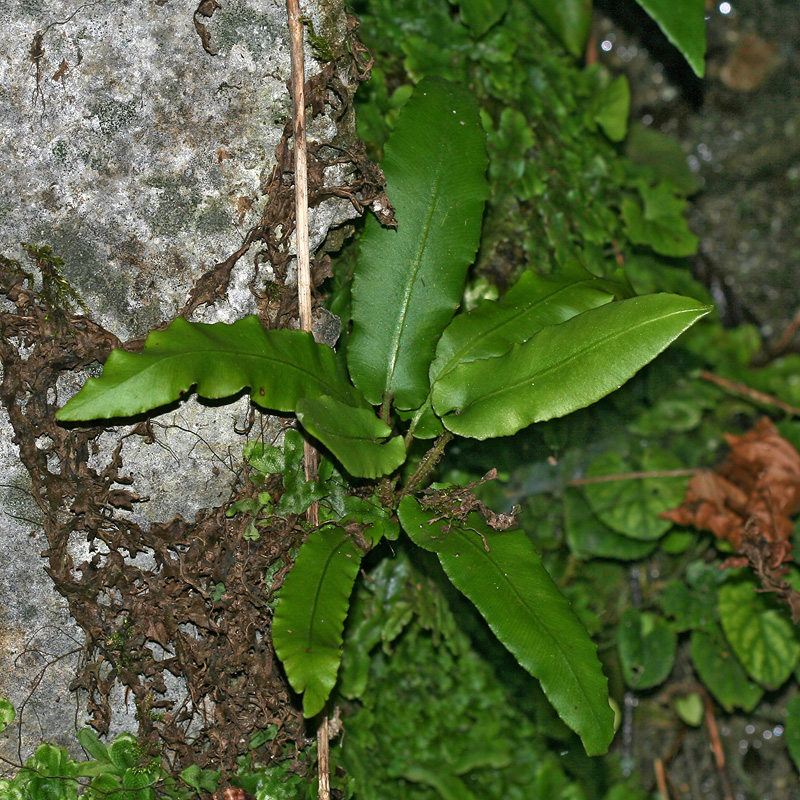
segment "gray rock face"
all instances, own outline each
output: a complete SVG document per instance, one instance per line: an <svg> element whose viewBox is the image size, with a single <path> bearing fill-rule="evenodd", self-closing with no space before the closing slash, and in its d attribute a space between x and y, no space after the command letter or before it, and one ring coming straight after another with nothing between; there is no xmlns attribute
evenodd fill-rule
<svg viewBox="0 0 800 800"><path fill-rule="evenodd" d="M252 0L156 1L131 6L111 0L84 3L77 0L12 0L3 8L0 50L0 255L20 261L40 289L45 277L25 255L21 243L46 246L63 261L61 276L91 319L124 342L186 311L198 322L231 321L265 309L264 285L292 281L291 270L281 272L247 235L264 222L270 178L290 111L288 34L284 4ZM74 747L74 731L86 721L85 697L67 690L82 655L83 633L70 620L66 604L44 572L42 518L48 511L32 490L6 409L0 409L1 515L0 602L0 690L22 713L0 740L0 754L12 759L25 759L42 739ZM127 489L148 499L114 513L144 526L180 515L192 520L197 509L221 505L229 495L244 441L240 431L249 406L244 398L231 406L208 407L191 400L154 421L151 440L129 435L131 427L114 428L98 438L88 464L101 473L120 441L125 474L133 480ZM319 247L329 229L355 214L349 201L340 198L325 201L311 212L311 248ZM307 9L318 31L342 42L346 24L341 4L319 2ZM227 285L205 304L188 302L200 278L226 259L233 262ZM309 141L322 143L349 135L328 109L310 124ZM54 409L80 387L83 377L65 372L47 396ZM118 694L110 731L137 729L132 707ZM91 552L86 540L72 538L69 547L76 568ZM306 52L307 78L323 68ZM342 167L326 171L326 180L342 183ZM48 455L47 468L57 475L62 466ZM13 304L2 298L0 313L13 312ZM14 342L23 363L26 343Z"/></svg>

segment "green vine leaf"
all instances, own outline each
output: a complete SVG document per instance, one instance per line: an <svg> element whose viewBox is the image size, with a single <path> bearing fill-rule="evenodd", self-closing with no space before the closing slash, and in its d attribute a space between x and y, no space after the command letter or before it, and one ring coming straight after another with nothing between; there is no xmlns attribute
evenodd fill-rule
<svg viewBox="0 0 800 800"><path fill-rule="evenodd" d="M676 634L662 618L650 612L643 612L631 607L621 617L617 636L620 658L624 677L628 686L641 690L651 688L660 684L667 678L674 664L677 641Z"/></svg>
<svg viewBox="0 0 800 800"><path fill-rule="evenodd" d="M644 542L656 541L672 527L672 522L658 517L661 513L677 507L683 502L687 480L685 477L668 477L663 475L656 478L614 480L587 484L584 489L587 500L600 520L619 534ZM587 470L587 477L618 475L637 471L658 472L677 470L685 465L674 453L652 448L632 457L613 451L606 452L594 459Z"/></svg>
<svg viewBox="0 0 800 800"><path fill-rule="evenodd" d="M738 659L752 678L767 689L777 689L787 680L800 660L800 636L788 616L763 594L757 592L755 583L743 581L722 586L719 593L718 608L721 623L726 637Z"/></svg>
<svg viewBox="0 0 800 800"><path fill-rule="evenodd" d="M531 424L562 416L591 404L618 388L697 320L708 313L711 307L678 295L658 294L619 301L586 312L557 325L544 328L522 344L515 345L503 356L461 364L435 383L433 390L433 407L448 429L459 435L481 439L510 435Z"/></svg>
<svg viewBox="0 0 800 800"><path fill-rule="evenodd" d="M749 712L753 711L764 694L764 690L751 680L725 640L718 624L708 626L709 630L692 630L690 644L692 661L699 677L723 708L730 713L737 707Z"/></svg>
<svg viewBox="0 0 800 800"><path fill-rule="evenodd" d="M285 412L293 412L300 398L330 395L349 405L360 405L358 394L350 383L330 348L315 342L310 333L288 330L264 330L256 316L250 316L229 325L192 323L178 317L164 330L150 332L141 353L113 350L100 378L89 378L84 387L57 412L56 417L63 422L132 416L176 401L194 386L201 397L215 399L230 397L248 386L253 401L264 408Z"/></svg>
<svg viewBox="0 0 800 800"><path fill-rule="evenodd" d="M353 332L346 351L352 379L374 406L391 397L398 409L417 409L428 395L428 370L438 338L461 302L466 271L475 256L479 240L484 203L487 193L485 135L480 123L476 101L469 92L439 78L424 78L402 110L386 147L383 165L389 198L396 211L398 229L382 228L373 216L367 220L354 279L352 308Z"/></svg>
<svg viewBox="0 0 800 800"><path fill-rule="evenodd" d="M343 529L327 527L322 531L311 534L301 547L294 565L284 581L272 625L272 638L276 652L284 666L289 682L297 693L303 693L303 713L308 718L321 711L335 684L342 655L343 627L354 582L359 570L362 553Z"/></svg>
<svg viewBox="0 0 800 800"><path fill-rule="evenodd" d="M525 669L540 681L543 690L561 718L580 736L589 755L605 753L613 736L613 714L607 700L607 682L596 654L596 647L543 566L524 531L493 532L476 512L471 514L464 526L446 521L434 521L435 511L422 509L414 498L407 496L401 501L398 512L403 528L418 546L436 553L451 582L474 603L495 634Z"/></svg>
<svg viewBox="0 0 800 800"><path fill-rule="evenodd" d="M297 415L304 428L328 448L350 474L357 477L376 478L393 471L406 460L406 450L402 436L391 437L392 429L376 416L373 410L364 408L357 409L330 397L324 396L317 398L306 398L299 401L296 410Z"/></svg>

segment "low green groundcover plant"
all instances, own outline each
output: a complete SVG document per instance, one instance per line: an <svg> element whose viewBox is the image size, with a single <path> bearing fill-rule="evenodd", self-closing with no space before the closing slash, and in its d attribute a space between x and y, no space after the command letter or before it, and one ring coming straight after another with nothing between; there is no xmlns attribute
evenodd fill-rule
<svg viewBox="0 0 800 800"><path fill-rule="evenodd" d="M545 278L526 272L500 301L486 301L468 314L458 314L467 270L478 248L486 189L486 141L475 101L469 92L439 78L425 78L407 102L386 145L383 167L397 222L396 230L367 220L352 289L352 333L338 353L299 330L264 330L256 316L228 324L199 324L176 318L164 331L151 332L141 353L112 352L100 378L93 378L56 414L63 423L131 416L174 402L193 388L208 400L230 397L247 388L254 403L268 410L295 413L302 428L332 454L299 505L320 501L320 527L309 534L285 580L272 625L272 640L292 686L303 695L303 711L309 718L322 710L336 682L341 659L342 629L361 559L381 538L398 536L396 517L413 544L435 553L450 581L474 603L500 641L537 680L559 715L581 738L588 754L605 753L613 734L613 717L595 645L545 570L527 535L478 503L469 491L453 486L424 487L433 466L454 435L480 440L511 435L531 424L563 416L591 404L620 387L711 308L695 300L667 293L633 297L625 280L602 279L580 272ZM435 439L429 451L416 462L415 441ZM278 464L280 452L265 447L259 455ZM374 492L367 500L361 479L373 480Z"/></svg>

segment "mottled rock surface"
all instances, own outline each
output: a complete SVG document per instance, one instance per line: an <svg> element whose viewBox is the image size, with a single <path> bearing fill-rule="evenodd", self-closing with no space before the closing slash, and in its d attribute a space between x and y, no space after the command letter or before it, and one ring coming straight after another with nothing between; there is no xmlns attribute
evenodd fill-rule
<svg viewBox="0 0 800 800"><path fill-rule="evenodd" d="M291 273L276 276L273 264L254 246L235 260L227 285L212 302L189 307L190 292L204 274L236 253L264 217L268 182L290 112L288 36L284 3L237 0L199 3L186 0L148 0L133 6L115 1L12 0L4 6L0 28L0 255L20 262L41 288L41 274L22 249L22 243L48 247L62 260L61 275L74 295L73 311L83 308L90 318L122 341L142 336L187 308L199 322L230 321L265 308L259 293L270 281L292 280ZM68 689L82 656L83 632L71 623L66 604L44 571L43 509L32 495L30 475L23 466L6 409L0 408L1 519L0 560L0 690L20 711L18 720L0 739L0 754L23 760L43 738L74 749L74 731L86 723L85 697ZM249 411L246 398L231 406L208 407L191 400L156 419L150 438L129 435L131 427L114 428L100 436L89 463L99 472L110 459L120 441L124 474L134 481L127 488L145 498L131 509L114 512L144 526L180 515L190 521L197 510L225 502L242 453L241 426ZM311 214L311 248L319 247L330 228L355 215L351 204L342 198L323 201ZM318 31L342 42L347 27L341 4L318 2L308 8ZM310 124L309 141L320 143L350 135L328 109ZM110 731L135 730L134 708L117 691ZM65 373L48 402L61 405L81 385L84 375ZM103 547L82 537L69 541L75 566ZM313 76L323 68L307 50L307 74ZM342 169L333 167L325 177L341 183ZM4 298L0 312L14 310ZM168 689L180 695L180 680ZM47 460L54 474L61 468Z"/></svg>

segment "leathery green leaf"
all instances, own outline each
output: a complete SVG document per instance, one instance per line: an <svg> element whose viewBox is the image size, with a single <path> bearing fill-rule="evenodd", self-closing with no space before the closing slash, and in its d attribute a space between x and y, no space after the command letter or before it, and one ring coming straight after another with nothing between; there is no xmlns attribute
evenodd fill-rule
<svg viewBox="0 0 800 800"><path fill-rule="evenodd" d="M698 77L703 77L705 64L704 59L706 48L705 21L705 0L637 0L639 4L659 26L668 39L683 55Z"/></svg>
<svg viewBox="0 0 800 800"><path fill-rule="evenodd" d="M499 533L492 531L478 514L472 513L464 526L444 520L433 521L437 515L434 511L422 509L414 498L406 495L399 505L399 517L404 529L417 545L436 553L451 582L474 603L495 634L526 670L539 680L549 700L563 720L581 737L588 755L605 753L613 736L613 713L607 700L607 684L593 642L548 574L525 533L518 530Z"/></svg>
<svg viewBox="0 0 800 800"><path fill-rule="evenodd" d="M559 417L591 404L618 388L663 350L695 321L709 312L712 308L691 299L669 294L657 294L620 301L585 312L558 325L544 328L522 344L515 345L504 355L459 365L433 385L433 407L448 429L457 434L480 439L512 434L532 423Z"/></svg>
<svg viewBox="0 0 800 800"><path fill-rule="evenodd" d="M347 353L352 379L374 406L391 397L398 409L417 409L428 393L428 370L438 339L461 301L466 271L474 257L478 246L484 202L487 194L485 136L479 118L476 102L470 93L440 78L423 78L401 112L385 150L384 167L388 196L396 211L397 230L383 228L372 216L367 220L354 277L352 311L353 329Z"/></svg>
<svg viewBox="0 0 800 800"><path fill-rule="evenodd" d="M752 678L767 689L777 689L788 679L800 660L800 637L788 614L775 604L770 597L758 592L754 583L745 581L722 586L719 593L718 608L721 623L726 637L738 659Z"/></svg>
<svg viewBox="0 0 800 800"><path fill-rule="evenodd" d="M441 335L429 373L431 385L461 363L501 355L509 350L513 344L525 341L543 327L560 323L582 312L607 303L624 290L622 286L611 281L587 275L579 278L559 276L539 276L527 270L499 301L486 300L470 313L457 315ZM431 438L441 433L443 427L430 406L430 393L424 405L416 412L410 431L416 438Z"/></svg>
<svg viewBox="0 0 800 800"><path fill-rule="evenodd" d="M218 323L212 324L192 323L178 317L165 330L150 332L141 354L115 350L110 354L100 378L89 378L84 387L57 412L56 417L63 422L136 415L175 401L194 386L201 397L212 399L230 397L248 386L254 402L265 408L286 412L294 411L298 399L330 394L342 402L357 405L359 395L336 362L333 350L314 341L310 333L288 330L264 330L256 316L250 316L231 324Z"/></svg>
<svg viewBox="0 0 800 800"><path fill-rule="evenodd" d="M350 474L357 477L376 478L393 471L405 461L406 451L402 436L391 437L391 428L377 417L372 409L362 408L358 409L329 397L300 399L296 409L297 416L304 428L328 448Z"/></svg>
<svg viewBox="0 0 800 800"><path fill-rule="evenodd" d="M539 276L527 270L499 301L485 301L471 312L457 316L443 332L436 349L436 356L430 368L430 377L432 383L461 363L498 356L507 352L513 344L524 342L544 327L558 324L583 312L611 302L622 287L610 281L589 276L579 279L552 276Z"/></svg>
<svg viewBox="0 0 800 800"><path fill-rule="evenodd" d="M312 533L301 547L294 565L284 581L272 625L272 637L276 652L284 666L289 682L297 693L303 693L303 713L308 718L321 711L335 684L342 655L343 627L354 582L359 570L362 553L345 531L335 526Z"/></svg>

